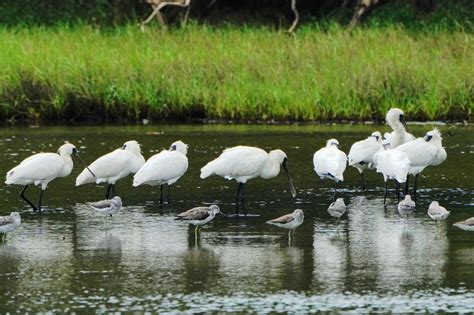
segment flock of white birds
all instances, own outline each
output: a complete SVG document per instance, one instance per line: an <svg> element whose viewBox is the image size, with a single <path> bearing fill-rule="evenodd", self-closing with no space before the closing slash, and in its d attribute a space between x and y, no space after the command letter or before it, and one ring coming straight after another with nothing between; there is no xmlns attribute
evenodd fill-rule
<svg viewBox="0 0 474 315"><path fill-rule="evenodd" d="M360 172L364 189L364 171L375 170L383 175L385 183L384 205L387 197L387 184L389 179L395 180L397 197L399 201L401 184L404 184L405 199L400 202L397 208L401 217L406 217L415 210L416 193L418 176L426 167L439 165L445 161L447 154L442 145L441 133L436 128L426 133L424 137L415 139L408 131L403 111L394 107L386 114L386 121L393 131L382 136L377 130L366 139L353 144L348 155L339 149L339 142L335 139L328 140L326 146L314 153L313 160L314 170L321 179L329 179L335 182L333 201L328 210L331 215L339 219L347 210L342 198L336 199L337 184L345 179L343 175L347 165L352 166ZM160 203L163 203L163 185L167 185L167 200L169 204L170 187L184 175L188 168L187 145L181 141L174 142L168 150L164 150L145 161L138 141L126 141L121 148L100 157L84 169L76 179L76 186L92 183L107 183L106 200L89 204L96 210L105 214L112 215L120 210L122 202L119 197L109 198L115 195L115 185L117 181L133 173L133 187L144 185L160 186ZM280 167L284 168L289 184L289 191L294 198L297 193L288 171L286 153L279 149L268 152L256 147L244 146L237 146L223 150L221 155L201 168L200 178L204 179L213 175L236 180L238 185L235 201L237 212L240 206L245 212L245 185L247 181L258 177L268 179L276 177L280 172ZM80 158L75 146L69 142L60 147L57 153L39 153L25 159L17 166L7 172L5 183L24 186L19 195L36 211L41 211L43 194L49 183L56 178L68 176L73 168L72 155ZM219 208L214 205L210 207L197 207L178 215L177 219L186 220L197 226L207 223L219 212ZM268 223L293 230L303 222L303 212L298 208L292 213L270 221ZM0 217L0 234L14 230L21 222L20 215L16 212L7 217ZM450 213L435 201L429 206L428 215L435 220L445 220ZM25 193L30 184L41 187L38 201L36 205L27 198ZM474 230L474 217L454 224L465 230ZM411 174L415 177L413 190L414 202L409 194L408 179Z"/></svg>

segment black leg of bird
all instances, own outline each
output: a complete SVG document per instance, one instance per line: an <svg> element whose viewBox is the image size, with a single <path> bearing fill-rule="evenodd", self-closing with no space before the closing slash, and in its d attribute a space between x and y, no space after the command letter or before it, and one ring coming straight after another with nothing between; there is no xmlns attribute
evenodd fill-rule
<svg viewBox="0 0 474 315"><path fill-rule="evenodd" d="M388 183L389 182L385 181L385 185L384 200L384 205L386 204L386 200L388 191Z"/></svg>
<svg viewBox="0 0 474 315"><path fill-rule="evenodd" d="M407 195L409 192L409 175L407 175L407 178L405 184L404 190L404 194Z"/></svg>
<svg viewBox="0 0 474 315"><path fill-rule="evenodd" d="M397 200L397 202L400 202L400 184L399 182L395 180L395 185Z"/></svg>
<svg viewBox="0 0 474 315"><path fill-rule="evenodd" d="M167 194L167 203L170 204L170 193L171 185L168 185Z"/></svg>
<svg viewBox="0 0 474 315"><path fill-rule="evenodd" d="M366 189L365 184L364 177L364 173L362 172L361 174L360 172L362 184L362 190L365 191L365 187Z"/></svg>
<svg viewBox="0 0 474 315"><path fill-rule="evenodd" d="M337 185L337 181L335 181L334 191L333 196L333 201L336 201Z"/></svg>
<svg viewBox="0 0 474 315"><path fill-rule="evenodd" d="M106 193L105 199L109 199L110 193L110 191L112 186L110 183L107 188Z"/></svg>
<svg viewBox="0 0 474 315"><path fill-rule="evenodd" d="M37 207L40 213L42 210L42 201L44 190L42 189L41 188L38 200L38 205Z"/></svg>
<svg viewBox="0 0 474 315"><path fill-rule="evenodd" d="M413 195L415 202L417 198L417 183L419 175L418 173L416 176L415 174L414 184L413 193L414 197Z"/></svg>
<svg viewBox="0 0 474 315"><path fill-rule="evenodd" d="M163 203L163 185L160 185L160 205L164 204Z"/></svg>
<svg viewBox="0 0 474 315"><path fill-rule="evenodd" d="M28 203L32 208L34 212L38 210L38 209L31 201L26 198L25 193L28 187L28 185L25 185L23 189L22 189L20 193L20 197Z"/></svg>
<svg viewBox="0 0 474 315"><path fill-rule="evenodd" d="M245 216L247 216L247 213L245 205L245 184L240 184L242 185L240 191L240 199L242 208L244 211Z"/></svg>
<svg viewBox="0 0 474 315"><path fill-rule="evenodd" d="M238 183L238 186L235 199L236 214L238 215L239 213L239 207L241 191L242 184L240 183Z"/></svg>
<svg viewBox="0 0 474 315"><path fill-rule="evenodd" d="M112 186L112 198L116 196L115 185L114 183Z"/></svg>

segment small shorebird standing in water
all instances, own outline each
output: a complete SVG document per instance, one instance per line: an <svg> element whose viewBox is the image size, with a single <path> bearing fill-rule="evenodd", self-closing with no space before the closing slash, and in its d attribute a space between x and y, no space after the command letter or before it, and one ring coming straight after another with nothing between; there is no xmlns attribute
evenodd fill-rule
<svg viewBox="0 0 474 315"><path fill-rule="evenodd" d="M90 206L96 211L100 213L105 215L106 225L107 228L107 218L108 216L112 217L112 215L117 213L121 210L122 206L122 201L120 197L116 196L111 199L103 200L100 201L87 203Z"/></svg>
<svg viewBox="0 0 474 315"><path fill-rule="evenodd" d="M447 211L445 207L440 206L438 202L437 201L433 201L430 205L428 211L428 216L432 219L436 221L439 221L444 220L449 216L450 212L451 211Z"/></svg>
<svg viewBox="0 0 474 315"><path fill-rule="evenodd" d="M206 224L215 218L218 213L221 213L219 207L216 205L212 205L209 207L196 207L181 213L177 214L175 220L181 220L186 221L191 224L196 226L195 231L195 237L198 238L198 233L199 227Z"/></svg>
<svg viewBox="0 0 474 315"><path fill-rule="evenodd" d="M410 195L405 195L405 196L404 200L400 201L397 207L397 210L399 214L404 219L406 225L408 217L415 209L416 205L414 201L412 200Z"/></svg>
<svg viewBox="0 0 474 315"><path fill-rule="evenodd" d="M455 226L463 230L468 231L474 231L474 217L472 217L464 221L460 221L453 224L453 226Z"/></svg>
<svg viewBox="0 0 474 315"><path fill-rule="evenodd" d="M304 220L304 214L302 210L300 209L295 209L291 214L287 214L277 218L267 221L266 223L274 225L282 228L289 229L288 236L289 240L288 241L290 245L291 241L291 232L302 224Z"/></svg>
<svg viewBox="0 0 474 315"><path fill-rule="evenodd" d="M0 216L0 233L2 233L2 236L1 241L5 241L6 239L6 233L13 231L19 227L21 223L21 217L19 213L17 212L13 212L8 216Z"/></svg>
<svg viewBox="0 0 474 315"><path fill-rule="evenodd" d="M337 200L330 204L330 205L327 210L329 214L333 217L337 218L338 220L338 222L343 215L344 215L347 210L347 208L346 206L343 198L337 198Z"/></svg>

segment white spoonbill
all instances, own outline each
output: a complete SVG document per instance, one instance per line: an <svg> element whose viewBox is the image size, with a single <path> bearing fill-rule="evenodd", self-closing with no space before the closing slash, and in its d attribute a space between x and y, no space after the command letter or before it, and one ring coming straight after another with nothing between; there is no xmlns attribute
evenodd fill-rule
<svg viewBox="0 0 474 315"><path fill-rule="evenodd" d="M76 186L78 186L89 183L94 183L98 184L103 183L107 183L106 199L109 199L111 188L114 196L115 196L115 184L118 180L138 171L145 162L145 160L141 153L140 145L137 141L132 140L124 143L121 148L102 156L89 165L89 169L95 174L95 177L86 169L82 171L76 179Z"/></svg>
<svg viewBox="0 0 474 315"><path fill-rule="evenodd" d="M435 166L441 164L446 160L447 154L445 150L442 146L442 139L441 134L437 128L436 128L426 133L425 137L416 139L416 140L409 142L398 147L397 150L405 153L408 157L410 161L409 175L415 175L415 179L414 183L413 192L414 199L416 200L417 182L419 174L427 167L431 165ZM408 194L408 184L405 187L405 194Z"/></svg>
<svg viewBox="0 0 474 315"><path fill-rule="evenodd" d="M229 180L235 179L239 183L236 195L236 209L238 213L240 201L246 215L245 202L245 196L244 187L248 180L259 177L266 179L275 178L280 172L280 164L286 173L289 182L290 192L294 198L296 195L296 191L288 172L287 163L288 159L286 154L281 149L273 150L268 153L259 148L246 146L236 146L223 151L219 157L208 163L201 169L201 180L213 175L217 175L225 178Z"/></svg>
<svg viewBox="0 0 474 315"><path fill-rule="evenodd" d="M463 230L468 231L474 231L474 217L472 217L464 221L460 221L453 224L453 226L455 226Z"/></svg>
<svg viewBox="0 0 474 315"><path fill-rule="evenodd" d="M170 190L170 186L180 179L184 175L188 168L188 158L186 157L188 146L181 141L176 141L171 145L169 150L164 150L157 154L150 157L134 176L133 185L135 187L146 184L153 186L160 185L160 204L163 204L163 185L168 184L167 202L170 203L169 194Z"/></svg>
<svg viewBox="0 0 474 315"><path fill-rule="evenodd" d="M71 155L74 155L79 158L76 148L73 144L67 143L60 147L56 153L39 153L31 156L23 160L19 165L7 172L5 184L25 185L24 186L20 193L21 198L25 200L33 209L35 211L41 211L43 194L49 183L51 181L58 177L63 177L67 176L71 173L73 166ZM36 206L29 200L25 197L25 192L30 184L41 186L41 189L38 201L38 205ZM85 171L89 173L90 169ZM93 176L91 172L89 176Z"/></svg>
<svg viewBox="0 0 474 315"><path fill-rule="evenodd" d="M21 217L19 213L17 212L13 212L8 216L0 216L0 233L2 233L2 240L3 242L6 238L6 233L11 232L18 228L20 226L21 222Z"/></svg>
<svg viewBox="0 0 474 315"><path fill-rule="evenodd" d="M335 185L334 189L333 200L334 202L336 199L337 184L339 181L343 181L343 174L346 168L347 161L347 157L345 153L339 149L339 142L335 139L331 139L326 142L326 147L322 148L314 153L313 159L313 163L314 169L318 176L322 179L327 178L335 181Z"/></svg>
<svg viewBox="0 0 474 315"><path fill-rule="evenodd" d="M393 130L389 137L390 143L390 148L397 148L398 146L411 141L415 139L413 135L407 132L408 128L405 120L404 113L401 109L395 108L391 108L386 115L386 122Z"/></svg>
<svg viewBox="0 0 474 315"><path fill-rule="evenodd" d="M277 226L281 228L284 228L289 230L288 235L289 240L288 238L289 243L291 243L291 232L302 224L304 220L304 214L302 210L301 209L297 209L292 212L292 213L284 215L266 222L267 224L271 224Z"/></svg>
<svg viewBox="0 0 474 315"><path fill-rule="evenodd" d="M388 191L388 184L387 180L392 179L396 181L396 191L398 202L399 200L399 196L400 184L406 182L410 164L410 161L407 155L403 152L396 149L390 149L390 143L388 139L383 139L383 149L379 150L374 156L373 160L376 167L378 173L382 173L385 183L384 204L386 203L386 199Z"/></svg>
<svg viewBox="0 0 474 315"><path fill-rule="evenodd" d="M360 141L354 143L351 147L348 156L348 163L359 171L362 181L362 189L365 190L364 177L364 170L375 169L373 162L373 157L376 152L382 148L382 136L380 132L376 131L371 134L367 139Z"/></svg>
<svg viewBox="0 0 474 315"><path fill-rule="evenodd" d="M441 206L440 206L438 201L434 201L430 203L428 211L428 216L432 219L436 221L439 221L444 220L449 216L450 212L451 211L447 211L445 207Z"/></svg>
<svg viewBox="0 0 474 315"><path fill-rule="evenodd" d="M196 226L195 231L195 235L197 240L197 234L200 226L204 225L213 220L218 213L220 213L220 208L216 205L212 205L209 207L196 207L176 215L176 220L180 220L187 221L188 223Z"/></svg>

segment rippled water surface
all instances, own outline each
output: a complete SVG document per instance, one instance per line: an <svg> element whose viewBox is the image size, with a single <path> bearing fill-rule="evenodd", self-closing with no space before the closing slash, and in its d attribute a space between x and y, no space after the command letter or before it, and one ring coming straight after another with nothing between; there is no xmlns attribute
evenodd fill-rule
<svg viewBox="0 0 474 315"><path fill-rule="evenodd" d="M65 139L77 145L86 161L91 162L99 156L121 146L127 140L136 139L141 143L144 155L148 157L179 139L189 144L189 171L171 190L172 203L159 208L159 189L152 187L132 188L130 178L119 181L117 191L124 201L124 209L108 221L109 230L105 230L103 218L92 212L84 202L103 199L106 187L93 185L74 187L74 179L83 168L76 162L72 175L51 182L44 196L44 214L33 213L18 196L21 187L1 185L0 216L17 210L22 216L22 226L0 245L0 312L105 310L114 311L220 311L301 312L342 310L356 312L379 311L407 312L434 311L471 312L474 304L474 234L452 227L453 222L474 216L474 128L456 126L452 136L445 136L444 145L448 153L448 160L440 166L426 169L419 181L420 188L416 214L408 220L407 228L396 213L396 203L392 195L386 210L383 206L382 176L370 172L366 175L368 191L362 192L359 187L359 177L356 169L348 168L339 194L349 205L348 214L338 223L326 213L334 184L318 179L312 169L312 155L329 138L337 138L346 153L353 142L366 137L374 130L388 131L385 126L222 126L214 125L158 126L0 128L0 169L4 173L31 154L43 151L55 151ZM232 214L236 183L219 178L199 179L199 168L215 157L225 148L239 144L255 145L267 149L281 148L288 154L290 171L298 192L297 198L291 198L284 174L270 180L257 179L248 182L246 200L251 216L247 218L219 217L202 229L199 241L194 238L194 228L173 219L175 214L194 206L217 202L227 214ZM305 221L295 232L289 247L287 231L265 224L266 220L290 212L296 208L304 209ZM452 211L448 220L437 225L427 217L426 210L431 200L437 200ZM420 137L431 126L412 126L412 131ZM37 188L30 188L27 194L36 201Z"/></svg>

